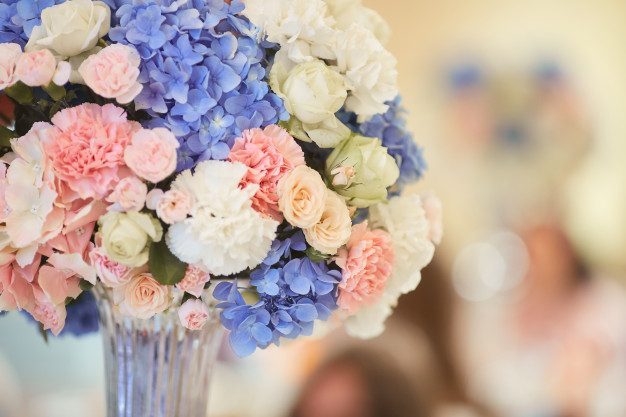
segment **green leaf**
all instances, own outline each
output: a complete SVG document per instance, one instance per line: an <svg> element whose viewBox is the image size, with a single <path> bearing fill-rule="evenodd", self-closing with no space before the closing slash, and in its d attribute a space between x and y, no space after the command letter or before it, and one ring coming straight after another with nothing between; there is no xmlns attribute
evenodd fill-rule
<svg viewBox="0 0 626 417"><path fill-rule="evenodd" d="M25 105L33 103L33 98L32 89L23 83L22 82L18 82L5 90L5 93L10 97L20 104Z"/></svg>
<svg viewBox="0 0 626 417"><path fill-rule="evenodd" d="M311 261L315 262L319 262L328 260L330 257L330 255L326 255L311 247L308 247L305 252L307 256Z"/></svg>
<svg viewBox="0 0 626 417"><path fill-rule="evenodd" d="M46 344L48 344L49 341L48 336L48 332L45 330L44 329L42 324L40 322L38 326L39 332L40 334Z"/></svg>
<svg viewBox="0 0 626 417"><path fill-rule="evenodd" d="M154 243L150 246L149 263L150 272L159 283L163 285L174 285L180 282L184 277L188 265L181 261L172 254L166 244L164 238L160 242Z"/></svg>
<svg viewBox="0 0 626 417"><path fill-rule="evenodd" d="M81 280L79 284L80 289L83 291L89 291L93 288L93 284L85 280Z"/></svg>
<svg viewBox="0 0 626 417"><path fill-rule="evenodd" d="M12 130L4 126L0 126L0 147L11 147L11 145L10 140L19 136Z"/></svg>
<svg viewBox="0 0 626 417"><path fill-rule="evenodd" d="M58 101L62 100L65 96L66 95L66 91L64 87L56 85L57 84L51 83L48 86L43 88L46 92L53 100Z"/></svg>

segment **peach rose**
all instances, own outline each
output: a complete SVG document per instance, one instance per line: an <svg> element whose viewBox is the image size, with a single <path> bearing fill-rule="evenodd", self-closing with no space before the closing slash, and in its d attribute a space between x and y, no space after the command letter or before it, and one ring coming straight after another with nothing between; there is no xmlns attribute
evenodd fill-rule
<svg viewBox="0 0 626 417"><path fill-rule="evenodd" d="M114 99L121 104L126 104L131 102L142 90L143 86L138 82L140 58L136 50L132 47L125 45L117 44L113 44L101 50L96 54L89 56L80 66L78 71L87 86L97 94L105 98Z"/></svg>
<svg viewBox="0 0 626 417"><path fill-rule="evenodd" d="M17 77L25 84L31 87L40 87L49 85L52 81L57 68L57 61L53 54L48 49L43 49L35 52L26 52L21 55L17 63L16 70Z"/></svg>
<svg viewBox="0 0 626 417"><path fill-rule="evenodd" d="M0 91L13 85L18 79L16 72L16 66L22 53L21 47L17 44L13 43L2 43L0 46Z"/></svg>
<svg viewBox="0 0 626 417"><path fill-rule="evenodd" d="M390 235L381 229L369 230L366 222L353 226L351 236L346 246L340 249L335 261L342 270L342 280L339 285L338 305L350 313L355 313L359 308L373 304L382 296L392 271L395 256Z"/></svg>
<svg viewBox="0 0 626 417"><path fill-rule="evenodd" d="M153 183L157 183L165 179L175 171L177 160L177 155L176 150L180 146L174 135L168 130L164 128L156 128L151 130L147 129L143 129L135 133L130 144L125 151L124 158L127 164L135 174L144 179Z"/></svg>
<svg viewBox="0 0 626 417"><path fill-rule="evenodd" d="M178 190L168 190L159 200L156 207L157 216L164 222L168 224L174 224L183 221L190 214L192 206L192 198L185 192Z"/></svg>
<svg viewBox="0 0 626 417"><path fill-rule="evenodd" d="M133 269L113 261L107 257L103 248L95 247L89 252L89 261L96 271L96 274L102 283L109 288L116 288L125 285L131 278L133 274Z"/></svg>
<svg viewBox="0 0 626 417"><path fill-rule="evenodd" d="M193 265L189 265L183 280L176 284L176 288L184 292L188 293L197 297L201 297L204 290L205 285L210 279L210 275L202 269L198 267Z"/></svg>
<svg viewBox="0 0 626 417"><path fill-rule="evenodd" d="M288 222L293 226L305 229L312 227L320 221L325 208L327 195L326 191L327 189L319 173L304 165L297 167L279 181L277 190L279 198L278 202L279 208Z"/></svg>
<svg viewBox="0 0 626 417"><path fill-rule="evenodd" d="M124 286L116 289L117 293L116 299L122 298L120 305L119 303L120 310L123 314L141 319L148 319L166 310L170 306L171 300L171 294L170 287L161 285L148 273L140 273L135 276Z"/></svg>
<svg viewBox="0 0 626 417"><path fill-rule="evenodd" d="M141 211L144 207L146 201L148 189L145 183L137 177L131 176L123 179L117 184L113 192L107 197L106 201L114 204L108 209L116 211Z"/></svg>
<svg viewBox="0 0 626 417"><path fill-rule="evenodd" d="M313 248L325 254L335 255L338 249L346 243L350 237L351 233L352 222L348 208L343 198L342 198L333 191L327 190L326 204L320 220L317 224L310 228L304 229L304 233L307 241Z"/></svg>
<svg viewBox="0 0 626 417"><path fill-rule="evenodd" d="M202 300L196 299L187 300L179 309L178 313L181 324L186 328L190 330L201 330L208 320L210 316L210 312L207 305Z"/></svg>

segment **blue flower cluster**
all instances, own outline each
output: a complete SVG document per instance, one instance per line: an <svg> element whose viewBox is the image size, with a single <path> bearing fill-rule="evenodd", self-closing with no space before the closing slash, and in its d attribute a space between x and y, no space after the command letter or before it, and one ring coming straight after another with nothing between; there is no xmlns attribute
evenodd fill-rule
<svg viewBox="0 0 626 417"><path fill-rule="evenodd" d="M106 0L115 12L109 36L110 41L133 45L142 57L140 81L144 86L142 93L135 99L136 109L145 110L151 115L150 127L163 126L171 130L180 141L178 170L188 169L204 159L226 159L235 138L245 129L268 126L289 117L280 98L271 92L266 81L266 51L257 40L258 29L241 14L244 8L242 0L233 0L229 5L222 0Z"/></svg>
<svg viewBox="0 0 626 417"><path fill-rule="evenodd" d="M389 108L386 113L375 116L360 125L357 121L356 115L343 111L338 114L339 118L355 132L365 136L378 138L382 140L382 145L386 147L390 155L394 157L400 169L400 175L395 192L400 191L403 186L421 179L427 167L422 149L416 144L412 135L406 128L405 110L401 104L401 98L397 97L394 101L388 102Z"/></svg>
<svg viewBox="0 0 626 417"><path fill-rule="evenodd" d="M43 9L59 4L66 0L3 0L0 6L0 43L17 43L23 47L27 42L34 27L41 23L40 17Z"/></svg>
<svg viewBox="0 0 626 417"><path fill-rule="evenodd" d="M221 302L217 307L222 310L221 321L230 332L230 343L235 353L241 357L250 355L258 348L264 349L272 344L278 345L281 338L295 339L301 335L312 335L315 320L327 320L337 307L336 300L337 285L341 280L341 271L328 268L325 262L315 263L307 257L299 258L291 256L296 252L305 251L306 245L301 231L291 238L275 241L265 262L256 270L251 273L250 284L258 295L258 302L251 304L247 303L241 292L247 289L239 288L236 283L222 282L215 287L214 297Z"/></svg>

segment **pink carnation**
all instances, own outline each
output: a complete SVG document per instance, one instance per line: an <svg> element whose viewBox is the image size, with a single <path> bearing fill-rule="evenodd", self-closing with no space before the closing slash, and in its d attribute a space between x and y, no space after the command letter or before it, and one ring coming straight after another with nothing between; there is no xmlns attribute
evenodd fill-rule
<svg viewBox="0 0 626 417"><path fill-rule="evenodd" d="M277 184L284 175L290 172L296 167L305 164L303 151L291 136L283 129L275 125L271 125L262 130L257 128L244 131L241 138L237 138L228 158L233 162L241 162L249 168L241 184L245 188L249 183L258 185L259 189L252 199L253 208L259 212L281 222L282 216L278 206Z"/></svg>
<svg viewBox="0 0 626 417"><path fill-rule="evenodd" d="M148 190L146 184L138 178L134 176L130 176L121 180L116 186L113 192L107 198L107 202L114 203L110 208L110 210L119 211L141 211L144 207L146 201Z"/></svg>
<svg viewBox="0 0 626 417"><path fill-rule="evenodd" d="M130 146L126 149L124 157L126 163L136 175L144 179L153 183L157 183L165 179L175 171L177 160L177 150L179 143L173 134L168 130L164 128L156 128L151 130L147 129L142 129L134 134Z"/></svg>
<svg viewBox="0 0 626 417"><path fill-rule="evenodd" d="M188 300L179 308L178 313L181 324L186 328L190 330L201 330L204 326L209 318L210 314L208 307L205 303L198 299L193 300Z"/></svg>
<svg viewBox="0 0 626 417"><path fill-rule="evenodd" d="M79 68L79 72L88 87L92 89L95 93L105 98L114 99L121 104L126 104L131 102L142 90L142 85L138 82L140 58L136 50L132 47L126 45L114 44L103 49L96 54L90 56L83 62Z"/></svg>
<svg viewBox="0 0 626 417"><path fill-rule="evenodd" d="M44 143L46 154L50 159L56 176L82 199L102 199L108 195L122 178L128 175L124 162L124 152L131 140L133 134L141 128L137 122L128 121L124 110L112 104L101 106L94 104L84 104L79 106L60 111L52 119L55 128L48 131Z"/></svg>
<svg viewBox="0 0 626 417"><path fill-rule="evenodd" d="M384 291L387 282L391 274L394 260L394 253L390 235L381 229L371 230L367 229L367 222L353 226L350 239L345 247L340 249L336 261L337 265L341 267L343 280L339 285L339 292L338 305L343 309L351 313L356 312L361 306L371 304L379 299Z"/></svg>
<svg viewBox="0 0 626 417"><path fill-rule="evenodd" d="M19 58L16 68L16 74L20 81L29 86L34 87L46 86L51 83L55 74L57 67L57 61L53 54L46 49L36 51L23 53Z"/></svg>
<svg viewBox="0 0 626 417"><path fill-rule="evenodd" d="M182 281L175 285L180 290L195 296L196 297L201 297L203 291L206 283L210 281L210 275L201 269L201 268L191 265L188 266L186 273Z"/></svg>
<svg viewBox="0 0 626 417"><path fill-rule="evenodd" d="M18 44L12 43L2 43L0 46L0 91L12 86L18 79L16 72L16 65L22 53L22 49Z"/></svg>

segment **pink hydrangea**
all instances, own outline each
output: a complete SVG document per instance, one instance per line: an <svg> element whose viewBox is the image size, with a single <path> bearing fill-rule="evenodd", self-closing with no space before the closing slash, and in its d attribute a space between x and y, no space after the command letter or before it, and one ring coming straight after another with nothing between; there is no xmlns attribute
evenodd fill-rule
<svg viewBox="0 0 626 417"><path fill-rule="evenodd" d="M52 119L55 128L48 130L44 143L45 150L52 164L56 176L81 199L102 199L108 195L119 181L128 175L124 160L124 152L132 137L142 127L136 122L128 121L124 110L112 104L101 106L94 104L85 104L60 111Z"/></svg>
<svg viewBox="0 0 626 417"><path fill-rule="evenodd" d="M263 129L252 129L244 131L241 138L237 138L228 158L233 162L240 162L248 166L248 171L242 182L242 187L252 183L258 185L259 189L253 197L253 208L259 212L280 222L283 217L278 207L277 184L284 175L290 172L296 167L305 164L303 151L293 138L283 129L274 124Z"/></svg>
<svg viewBox="0 0 626 417"><path fill-rule="evenodd" d="M383 293L387 282L391 275L395 256L390 235L381 229L369 230L366 222L353 226L350 239L344 248L341 248L335 261L342 270L342 280L339 287L338 305L343 309L353 313L363 306L369 305L377 301Z"/></svg>
<svg viewBox="0 0 626 417"><path fill-rule="evenodd" d="M156 128L151 130L147 129L143 129L137 132L133 135L131 143L125 151L125 162L137 176L153 183L157 183L165 179L175 171L177 159L177 149L180 145L174 135L168 130L164 128Z"/></svg>
<svg viewBox="0 0 626 417"><path fill-rule="evenodd" d="M140 57L136 50L130 46L118 44L113 44L103 49L96 54L90 56L83 62L79 68L79 72L88 87L92 89L96 94L106 98L114 99L121 104L126 104L131 102L142 90L142 86L137 80L139 76L139 72Z"/></svg>
<svg viewBox="0 0 626 417"><path fill-rule="evenodd" d="M208 320L210 316L210 312L206 304L202 301L198 299L189 299L179 308L178 313L181 324L186 328L190 330L201 330Z"/></svg>
<svg viewBox="0 0 626 417"><path fill-rule="evenodd" d="M210 280L210 275L206 272L200 268L196 266L190 265L187 269L186 273L183 279L175 286L180 290L195 296L196 297L201 297L203 291L206 283Z"/></svg>

